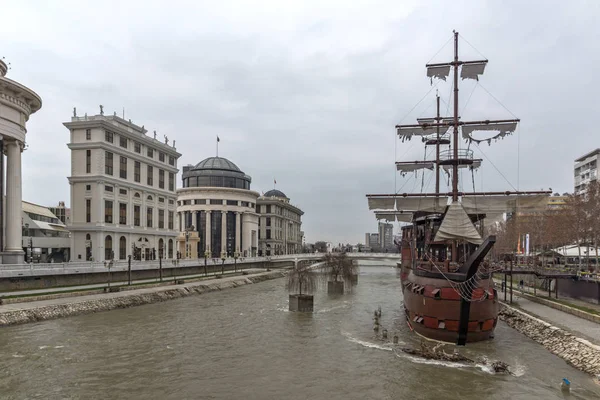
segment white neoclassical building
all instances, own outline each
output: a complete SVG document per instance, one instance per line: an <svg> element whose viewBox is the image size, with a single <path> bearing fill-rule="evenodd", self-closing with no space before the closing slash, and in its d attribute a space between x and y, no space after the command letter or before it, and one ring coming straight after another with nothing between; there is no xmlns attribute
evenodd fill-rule
<svg viewBox="0 0 600 400"><path fill-rule="evenodd" d="M258 216L255 210L258 193L250 190L251 177L245 174L232 162L221 157L210 157L197 164L183 167L183 188L178 190L177 210L179 217L179 226L178 250L183 258L215 258L256 256L258 246Z"/></svg>
<svg viewBox="0 0 600 400"><path fill-rule="evenodd" d="M281 191L274 189L268 191L257 199L257 205L256 209L260 216L259 225L259 255L264 255L268 256L272 255L295 254L302 252L302 244L303 238L301 228L302 223L301 218L304 213L301 209L291 204L289 198Z"/></svg>
<svg viewBox="0 0 600 400"><path fill-rule="evenodd" d="M22 193L21 154L25 147L26 139L26 123L31 115L40 109L42 105L41 98L32 90L6 77L8 69L6 64L0 59L0 141L1 155L6 154L6 186L4 184L4 164L2 155L0 161L0 250L1 262L5 264L24 263L24 252L22 246ZM4 187L6 188L6 205L2 204L4 200L1 194Z"/></svg>
<svg viewBox="0 0 600 400"><path fill-rule="evenodd" d="M85 260L102 261L111 259L125 260L130 254L134 260L151 260L161 258L175 258L175 242L178 232L175 225L177 160L181 156L165 137L164 142L146 134L147 130L115 115L105 116L100 105L100 114L93 116L77 116L75 110L70 122L63 123L70 130L71 175L68 179L71 187L71 218L68 227L71 232L71 257L72 261Z"/></svg>

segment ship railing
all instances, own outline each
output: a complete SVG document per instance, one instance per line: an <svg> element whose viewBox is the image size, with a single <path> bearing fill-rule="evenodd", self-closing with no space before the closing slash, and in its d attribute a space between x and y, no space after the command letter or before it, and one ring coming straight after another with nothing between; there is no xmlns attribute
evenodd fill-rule
<svg viewBox="0 0 600 400"><path fill-rule="evenodd" d="M458 152L458 157L456 158L463 160L473 160L473 154L474 154L472 150L464 149L459 149ZM440 161L450 161L455 159L453 150L445 150L440 152Z"/></svg>

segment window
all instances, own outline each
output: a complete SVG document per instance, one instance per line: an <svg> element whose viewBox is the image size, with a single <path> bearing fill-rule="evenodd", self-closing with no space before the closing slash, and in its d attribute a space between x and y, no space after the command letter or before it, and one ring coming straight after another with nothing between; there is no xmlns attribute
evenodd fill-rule
<svg viewBox="0 0 600 400"><path fill-rule="evenodd" d="M91 173L91 150L87 150L86 153L86 173Z"/></svg>
<svg viewBox="0 0 600 400"><path fill-rule="evenodd" d="M128 224L127 223L127 204L125 203L120 203L119 206L119 224L124 225Z"/></svg>
<svg viewBox="0 0 600 400"><path fill-rule="evenodd" d="M135 199L136 198L141 198L140 194L137 192L134 194Z"/></svg>
<svg viewBox="0 0 600 400"><path fill-rule="evenodd" d="M191 200L183 200L182 205L191 205Z"/></svg>
<svg viewBox="0 0 600 400"><path fill-rule="evenodd" d="M176 165L175 164L175 158L171 156L169 158L169 164L172 166Z"/></svg>
<svg viewBox="0 0 600 400"><path fill-rule="evenodd" d="M153 186L153 167L151 166L147 166L147 185L152 186Z"/></svg>
<svg viewBox="0 0 600 400"><path fill-rule="evenodd" d="M105 200L105 223L112 223L113 221L113 202L109 200Z"/></svg>
<svg viewBox="0 0 600 400"><path fill-rule="evenodd" d="M140 226L140 206L138 205L134 205L134 226Z"/></svg>
<svg viewBox="0 0 600 400"><path fill-rule="evenodd" d="M165 153L161 152L159 152L159 161L164 162L165 160Z"/></svg>
<svg viewBox="0 0 600 400"><path fill-rule="evenodd" d="M271 205L267 205L266 208L266 213L271 213Z"/></svg>
<svg viewBox="0 0 600 400"><path fill-rule="evenodd" d="M160 209L158 211L158 228L160 229L164 229L164 210Z"/></svg>
<svg viewBox="0 0 600 400"><path fill-rule="evenodd" d="M122 156L120 158L120 178L125 179L127 179L127 158Z"/></svg>
<svg viewBox="0 0 600 400"><path fill-rule="evenodd" d="M134 142L134 151L137 153L141 153L141 144L137 142Z"/></svg>
<svg viewBox="0 0 600 400"><path fill-rule="evenodd" d="M151 158L153 158L153 149L149 147L147 149L147 156Z"/></svg>
<svg viewBox="0 0 600 400"><path fill-rule="evenodd" d="M86 222L89 223L91 222L91 199L86 199Z"/></svg>
<svg viewBox="0 0 600 400"><path fill-rule="evenodd" d="M120 195L127 195L127 190L125 189L120 189L119 192Z"/></svg>
<svg viewBox="0 0 600 400"><path fill-rule="evenodd" d="M147 210L147 224L146 226L150 228L152 227L153 218L153 209L152 207L148 207Z"/></svg>
<svg viewBox="0 0 600 400"><path fill-rule="evenodd" d="M86 129L86 140L91 140L91 129Z"/></svg>
<svg viewBox="0 0 600 400"><path fill-rule="evenodd" d="M119 246L119 258L123 260L126 259L126 251L127 247L126 242L126 238L123 236L121 236Z"/></svg>
<svg viewBox="0 0 600 400"><path fill-rule="evenodd" d="M148 201L153 201L153 200L152 196L148 195L147 198Z"/></svg>
<svg viewBox="0 0 600 400"><path fill-rule="evenodd" d="M109 175L113 175L113 153L109 152L105 152L105 174Z"/></svg>
<svg viewBox="0 0 600 400"><path fill-rule="evenodd" d="M113 143L113 133L109 131L106 131L105 134L105 141L110 142L108 143Z"/></svg>
<svg viewBox="0 0 600 400"><path fill-rule="evenodd" d="M210 202L211 205L222 205L222 200L216 199L211 199Z"/></svg>
<svg viewBox="0 0 600 400"><path fill-rule="evenodd" d="M140 171L141 167L141 163L139 161L135 161L134 166L134 181L138 183L140 183L141 179Z"/></svg>
<svg viewBox="0 0 600 400"><path fill-rule="evenodd" d="M109 260L113 258L114 254L113 255L112 244L112 237L109 235L108 234L105 238L105 260Z"/></svg>
<svg viewBox="0 0 600 400"><path fill-rule="evenodd" d="M238 205L238 201L231 200L227 200L226 203L227 205L236 206Z"/></svg>
<svg viewBox="0 0 600 400"><path fill-rule="evenodd" d="M88 184L86 186L86 191L90 191L91 190L91 186L92 185Z"/></svg>
<svg viewBox="0 0 600 400"><path fill-rule="evenodd" d="M164 203L165 199L163 197L159 197L158 200L159 203Z"/></svg>
<svg viewBox="0 0 600 400"><path fill-rule="evenodd" d="M113 187L111 186L105 185L105 188L104 188L106 192L113 192Z"/></svg>
<svg viewBox="0 0 600 400"><path fill-rule="evenodd" d="M170 191L174 191L174 173L169 173L169 186L168 190Z"/></svg>
<svg viewBox="0 0 600 400"><path fill-rule="evenodd" d="M173 199L169 199L168 203L170 204L168 205L174 205L174 200Z"/></svg>
<svg viewBox="0 0 600 400"><path fill-rule="evenodd" d="M169 230L173 230L173 223L174 215L173 211L169 211L168 214L168 228Z"/></svg>
<svg viewBox="0 0 600 400"><path fill-rule="evenodd" d="M271 226L271 219L272 218L268 217L266 219L266 226Z"/></svg>
<svg viewBox="0 0 600 400"><path fill-rule="evenodd" d="M271 230L266 230L266 239L271 239Z"/></svg>
<svg viewBox="0 0 600 400"><path fill-rule="evenodd" d="M161 169L159 169L159 187L160 189L164 189L165 185L165 171Z"/></svg>
<svg viewBox="0 0 600 400"><path fill-rule="evenodd" d="M127 148L127 138L126 138L122 136L120 136L120 141L119 139L120 147Z"/></svg>

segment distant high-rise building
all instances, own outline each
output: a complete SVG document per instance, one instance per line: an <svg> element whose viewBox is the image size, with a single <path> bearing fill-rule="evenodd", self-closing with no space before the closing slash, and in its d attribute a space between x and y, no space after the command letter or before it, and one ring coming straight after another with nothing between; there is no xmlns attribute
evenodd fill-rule
<svg viewBox="0 0 600 400"><path fill-rule="evenodd" d="M379 236L379 244L382 249L389 249L393 247L393 224L389 223L379 222L378 226Z"/></svg>
<svg viewBox="0 0 600 400"><path fill-rule="evenodd" d="M574 194L582 194L586 192L587 185L592 182L597 180L597 176L598 158L600 154L600 147L576 159L574 167L574 177L575 181L574 186Z"/></svg>
<svg viewBox="0 0 600 400"><path fill-rule="evenodd" d="M380 247L379 244L379 234L377 233L371 233L368 245L371 249Z"/></svg>
<svg viewBox="0 0 600 400"><path fill-rule="evenodd" d="M68 225L70 224L70 208L66 208L65 206L65 202L60 200L58 206L52 207L48 207L48 208L63 224Z"/></svg>

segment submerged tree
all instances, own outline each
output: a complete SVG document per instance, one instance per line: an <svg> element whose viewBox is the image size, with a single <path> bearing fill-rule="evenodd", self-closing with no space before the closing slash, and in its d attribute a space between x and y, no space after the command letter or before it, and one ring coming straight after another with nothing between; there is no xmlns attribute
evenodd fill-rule
<svg viewBox="0 0 600 400"><path fill-rule="evenodd" d="M286 286L289 291L300 295L313 293L317 287L318 281L316 272L312 269L305 265L301 267L300 263L296 263L293 268L289 271L287 284Z"/></svg>
<svg viewBox="0 0 600 400"><path fill-rule="evenodd" d="M352 280L358 275L358 266L349 258L345 252L326 254L324 263L321 269L323 276L328 281L328 292L331 293L343 294L345 284L351 284Z"/></svg>
<svg viewBox="0 0 600 400"><path fill-rule="evenodd" d="M288 280L286 286L290 293L289 298L289 311L300 311L313 312L313 298L312 294L316 289L318 285L317 275L314 269L311 268L307 265L303 265L296 261L295 260L294 266L288 273Z"/></svg>

